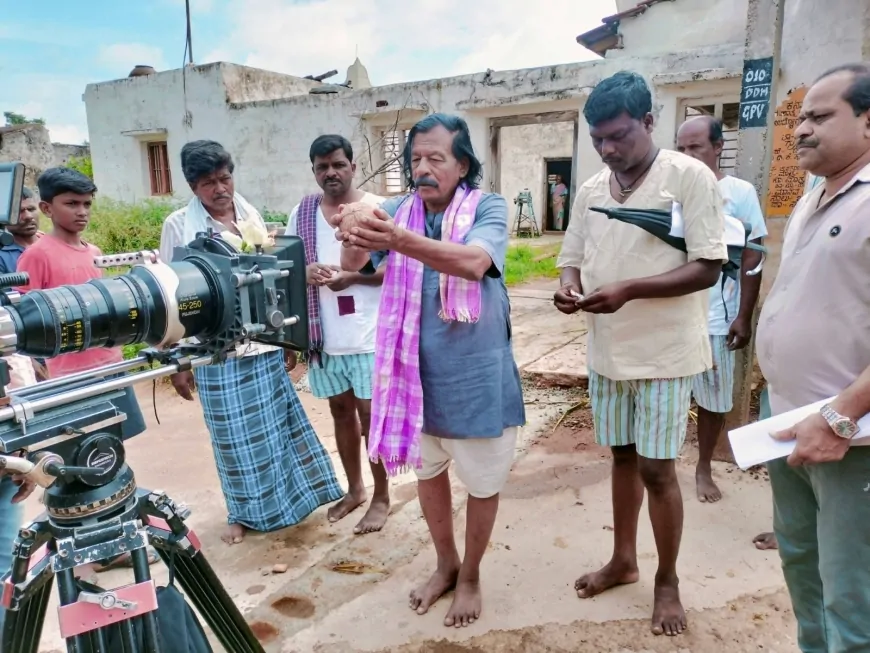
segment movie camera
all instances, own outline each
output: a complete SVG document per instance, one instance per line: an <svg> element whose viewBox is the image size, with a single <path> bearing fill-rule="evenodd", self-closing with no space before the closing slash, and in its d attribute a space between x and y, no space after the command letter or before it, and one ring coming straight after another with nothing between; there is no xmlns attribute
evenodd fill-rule
<svg viewBox="0 0 870 653"><path fill-rule="evenodd" d="M304 247L297 237L275 236L273 243L244 254L210 231L174 251L172 263L163 262L151 251L104 256L95 261L101 267L132 266L128 273L83 284L19 293L14 289L29 283L26 274L0 274L0 468L26 477L45 489L45 513L21 529L15 542L11 572L3 578L2 603L7 609L0 647L4 653L37 653L53 577L58 577L60 626L70 652L113 651L158 653L163 650L156 614L157 594L149 570L146 545L150 542L173 571L176 579L228 652L240 653L263 650L205 558L195 535L184 523L190 512L160 491L140 490L125 459L121 425L127 416L115 404L128 386L224 361L237 355L248 343L269 344L296 351L308 349ZM138 358L6 392L11 376L6 354L47 357L99 347L116 347L141 343L149 345ZM131 554L135 583L113 590L83 591L74 576L74 567L124 554ZM24 172L23 164L0 164L0 244L13 241L5 226L17 223Z"/></svg>

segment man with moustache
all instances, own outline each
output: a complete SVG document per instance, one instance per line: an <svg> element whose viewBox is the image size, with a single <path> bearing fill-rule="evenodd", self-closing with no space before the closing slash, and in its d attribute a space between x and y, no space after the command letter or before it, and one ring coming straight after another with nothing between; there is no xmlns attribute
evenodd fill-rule
<svg viewBox="0 0 870 653"><path fill-rule="evenodd" d="M29 188L23 187L21 198L18 223L14 225L8 225L7 229L13 236L15 242L0 248L0 274L12 273L16 272L18 260L27 248L37 242L42 235L38 227L38 205L33 193Z"/></svg>
<svg viewBox="0 0 870 653"><path fill-rule="evenodd" d="M820 402L822 407L792 427L774 435L779 440L796 441L792 456L767 463L774 499L774 530L798 626L798 643L803 653L856 653L870 650L870 477L870 439L851 440L860 431L857 422L870 412L870 137L870 64L859 63L837 67L823 74L806 93L795 134L799 166L824 180L797 202L785 230L779 272L761 311L757 334L758 362L768 383L770 408L773 415Z"/></svg>
<svg viewBox="0 0 870 653"><path fill-rule="evenodd" d="M222 538L229 545L240 544L248 531L270 532L299 523L322 505L338 500L342 495L328 454L317 437L285 369L285 356L279 347L250 342L238 348L236 357L223 362L172 375L171 381L177 393L185 400L193 401L193 389L198 390L215 457L218 474L228 511L228 527ZM219 236L231 240L240 238L239 224L246 223L267 231L260 213L234 189L235 164L231 156L220 143L208 140L188 142L181 150L181 170L194 195L187 205L168 216L163 226L160 245L160 258L168 262L172 260L174 248L192 243L197 234L211 229ZM288 363L295 364L295 355L290 355Z"/></svg>
<svg viewBox="0 0 870 653"><path fill-rule="evenodd" d="M437 556L436 571L410 594L409 607L424 615L441 596L454 589L454 595L443 624L449 627L465 627L479 619L482 608L480 565L490 540L501 493L513 463L519 427L525 422L521 383L511 346L510 306L503 275L508 239L508 208L504 197L479 190L482 167L474 152L467 123L459 117L435 113L421 120L410 130L404 152L404 173L412 193L386 201L379 210L340 214L331 220L344 244L341 260L343 270L373 272L386 259L376 340L370 457L383 463L391 475L412 467L418 477L418 495ZM448 472L451 461L468 492L464 554L461 558L455 544L451 487ZM356 226L341 226L350 214Z"/></svg>
<svg viewBox="0 0 870 653"><path fill-rule="evenodd" d="M717 283L710 288L708 326L714 367L694 377L693 393L698 409L698 438L699 458L696 468L696 493L701 502L717 503L723 496L712 475L712 457L724 427L726 415L732 408L735 358L735 351L745 348L751 340L752 320L761 288L761 274L749 275L744 273L757 267L762 261L762 252L746 248L742 254L740 280L736 282L721 275ZM677 134L677 150L700 161L709 167L716 176L725 204L725 214L741 221L749 230L749 241L760 245L767 232L756 190L750 182L722 173L719 163L724 143L722 121L711 116L699 116L682 123Z"/></svg>
<svg viewBox="0 0 870 653"><path fill-rule="evenodd" d="M607 168L588 180L577 193L559 260L562 287L555 293L555 306L567 315L581 310L587 313L589 389L597 442L612 449L613 463L614 550L610 562L598 571L581 576L573 585L579 598L591 598L615 586L638 581L636 541L639 514L645 490L649 495L649 512L659 556L651 627L654 634L678 635L688 627L679 592L676 566L682 532L683 506L675 465L686 431L693 377L711 367L712 359L707 329L708 289L717 282L727 255L724 234L723 202L714 173L702 163L679 152L661 150L653 144L652 95L643 77L624 70L597 84L583 108L593 143ZM623 207L672 211L674 202L681 204L687 249L684 253L636 226L607 218L591 207Z"/></svg>
<svg viewBox="0 0 870 653"><path fill-rule="evenodd" d="M310 158L315 179L322 192L304 197L291 213L286 234L301 236L305 247L310 340L308 377L312 395L328 401L333 420L337 447L348 481L348 493L327 511L327 518L334 523L365 503L367 496L361 465L361 441L367 442L371 418L372 375L374 363L375 333L383 276L383 267L369 275L340 270L341 244L334 236L334 230L324 217L336 215L343 205L362 202L375 207L384 199L354 188L353 181L356 169L351 142L339 135L321 135L310 146ZM383 464L375 462L370 464L374 480L373 498L368 510L354 528L354 534L364 534L381 530L386 522L390 507L388 480Z"/></svg>

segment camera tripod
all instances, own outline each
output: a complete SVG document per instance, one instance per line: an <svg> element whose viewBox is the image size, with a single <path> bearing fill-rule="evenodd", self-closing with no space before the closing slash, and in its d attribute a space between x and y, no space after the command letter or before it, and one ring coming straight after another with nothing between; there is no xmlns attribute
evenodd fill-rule
<svg viewBox="0 0 870 653"><path fill-rule="evenodd" d="M133 471L124 462L109 483L96 487L78 482L53 484L45 493L45 513L20 530L14 546L11 572L3 578L2 601L7 609L0 645L1 653L37 653L54 577L58 578L60 631L67 643L67 653L161 653L162 647L158 628L156 586L150 575L147 547L150 541L185 593L227 651L234 653L263 653L263 649L202 553L200 540L184 523L190 510L176 504L163 492L137 489ZM97 593L80 590L74 575L74 567L130 553L135 584ZM102 472L100 454L108 457L118 452L103 450L93 458L93 468L66 467L56 462L41 465L44 471L62 477L73 477ZM120 644L109 638L111 628L120 633ZM141 630L133 628L138 620Z"/></svg>

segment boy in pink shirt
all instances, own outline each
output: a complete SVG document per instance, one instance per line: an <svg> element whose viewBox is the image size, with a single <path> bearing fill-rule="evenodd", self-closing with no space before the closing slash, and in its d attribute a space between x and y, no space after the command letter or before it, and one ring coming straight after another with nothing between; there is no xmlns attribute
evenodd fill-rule
<svg viewBox="0 0 870 653"><path fill-rule="evenodd" d="M72 169L58 167L45 170L37 180L40 197L39 208L52 222L52 230L26 249L18 260L17 272L28 273L29 284L18 289L23 292L53 288L65 285L78 285L103 276L101 271L94 263L94 257L102 254L99 248L82 240L81 235L89 223L91 208L96 187L90 178ZM96 348L66 354L46 359L49 378L56 378L93 369L123 360L121 348ZM132 388L127 386L125 396L113 400L116 408L126 414L126 419L121 424L121 436L125 440L145 431L144 418ZM104 568L128 563L129 555L108 563ZM148 551L152 563L157 560L156 552Z"/></svg>

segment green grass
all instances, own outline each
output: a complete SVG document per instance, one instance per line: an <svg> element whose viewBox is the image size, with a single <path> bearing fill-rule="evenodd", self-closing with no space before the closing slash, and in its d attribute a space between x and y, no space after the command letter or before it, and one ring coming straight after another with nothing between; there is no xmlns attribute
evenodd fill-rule
<svg viewBox="0 0 870 653"><path fill-rule="evenodd" d="M556 260L560 245L537 247L522 244L508 247L505 269L505 282L508 287L524 283L539 278L559 278L559 271L556 267Z"/></svg>

